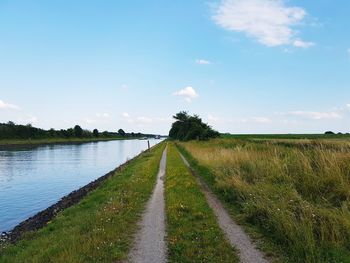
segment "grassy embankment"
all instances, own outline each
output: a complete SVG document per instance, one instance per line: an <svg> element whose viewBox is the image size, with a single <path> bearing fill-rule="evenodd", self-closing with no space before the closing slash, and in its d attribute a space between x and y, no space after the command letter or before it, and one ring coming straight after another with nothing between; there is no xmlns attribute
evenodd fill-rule
<svg viewBox="0 0 350 263"><path fill-rule="evenodd" d="M189 142L180 144L192 165L224 202L236 219L241 223L253 234L262 236L264 241L262 246L269 251L275 251L282 256L281 260L291 262L350 262L350 141L303 140L271 141L272 140L254 142L250 140L224 139L217 139L206 142Z"/></svg>
<svg viewBox="0 0 350 263"><path fill-rule="evenodd" d="M34 139L30 140L24 139L4 139L0 140L0 146L22 145L36 145L47 144L66 143L82 143L89 142L106 141L115 140L132 139L136 139L138 138L118 137L102 137L98 138L92 137L94 138L56 138Z"/></svg>
<svg viewBox="0 0 350 263"><path fill-rule="evenodd" d="M29 233L20 241L16 244L0 249L0 262L82 262L112 262L126 259L133 240L133 234L136 230L137 222L146 202L149 198L153 188L158 170L161 155L165 145L162 143L134 160L121 171L105 181L98 189L92 192L79 203L63 211L45 227L37 232Z"/></svg>
<svg viewBox="0 0 350 263"><path fill-rule="evenodd" d="M199 188L194 178L184 164L177 150L173 144L169 144L168 149L167 163L166 188L165 187L166 199L167 231L169 262L238 262L237 254L226 240L217 223L214 215L207 203L205 197Z"/></svg>

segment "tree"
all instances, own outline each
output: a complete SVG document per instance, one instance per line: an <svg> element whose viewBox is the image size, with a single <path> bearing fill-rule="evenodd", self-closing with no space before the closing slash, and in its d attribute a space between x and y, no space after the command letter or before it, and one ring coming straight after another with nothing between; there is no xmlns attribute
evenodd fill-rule
<svg viewBox="0 0 350 263"><path fill-rule="evenodd" d="M185 141L197 139L198 140L206 140L210 138L214 138L220 135L217 131L213 130L208 124L202 122L202 119L197 115L190 116L187 112L183 111L178 113L173 117L176 121L172 125L171 129L169 132L169 138L176 139Z"/></svg>
<svg viewBox="0 0 350 263"><path fill-rule="evenodd" d="M334 135L335 133L331 131L326 131L325 134L328 135Z"/></svg>
<svg viewBox="0 0 350 263"><path fill-rule="evenodd" d="M75 125L74 130L74 136L76 137L80 137L78 138L82 137L83 133L83 130L79 125Z"/></svg>
<svg viewBox="0 0 350 263"><path fill-rule="evenodd" d="M119 129L118 132L119 135L121 136L125 136L126 133L125 132L123 129Z"/></svg>
<svg viewBox="0 0 350 263"><path fill-rule="evenodd" d="M93 130L93 135L94 137L98 137L99 135L99 131L96 129Z"/></svg>

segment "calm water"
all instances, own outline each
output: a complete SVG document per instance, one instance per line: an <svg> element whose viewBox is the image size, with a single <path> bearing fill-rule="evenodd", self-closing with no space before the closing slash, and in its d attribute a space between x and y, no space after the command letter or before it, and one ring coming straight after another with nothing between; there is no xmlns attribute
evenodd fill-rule
<svg viewBox="0 0 350 263"><path fill-rule="evenodd" d="M119 141L97 142L91 143L68 145L54 145L34 147L21 147L14 149L4 150L0 150L0 232L9 230L22 221L53 204L66 194L81 187L112 170L129 159L135 156L147 148L147 140L121 140ZM150 140L151 146L160 142L160 140Z"/></svg>

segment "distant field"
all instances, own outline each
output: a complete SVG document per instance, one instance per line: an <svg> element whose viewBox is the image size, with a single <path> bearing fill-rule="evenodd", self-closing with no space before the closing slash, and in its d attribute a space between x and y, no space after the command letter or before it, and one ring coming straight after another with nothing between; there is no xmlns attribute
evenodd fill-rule
<svg viewBox="0 0 350 263"><path fill-rule="evenodd" d="M225 138L247 139L341 139L350 140L350 134L335 134L331 135L327 134L223 134L222 137Z"/></svg>
<svg viewBox="0 0 350 263"><path fill-rule="evenodd" d="M337 140L329 139L326 135L272 135L233 135L225 138L202 142L196 141L178 144L190 160L192 165L224 202L236 219L244 225L253 236L261 237L263 241L260 245L266 251L281 256L281 261L290 262L350 262L350 137L335 135L331 137Z"/></svg>

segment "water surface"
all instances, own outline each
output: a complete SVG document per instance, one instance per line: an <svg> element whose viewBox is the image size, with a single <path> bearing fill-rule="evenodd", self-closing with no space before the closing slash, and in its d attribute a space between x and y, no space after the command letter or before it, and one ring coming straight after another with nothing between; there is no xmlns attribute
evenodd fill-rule
<svg viewBox="0 0 350 263"><path fill-rule="evenodd" d="M96 142L80 144L61 144L31 147L17 147L6 150L0 150L0 232L9 230L22 221L53 204L62 197L94 180L112 170L127 160L132 158L147 148L147 140L120 140L118 141ZM157 144L161 140L150 140L151 146Z"/></svg>

